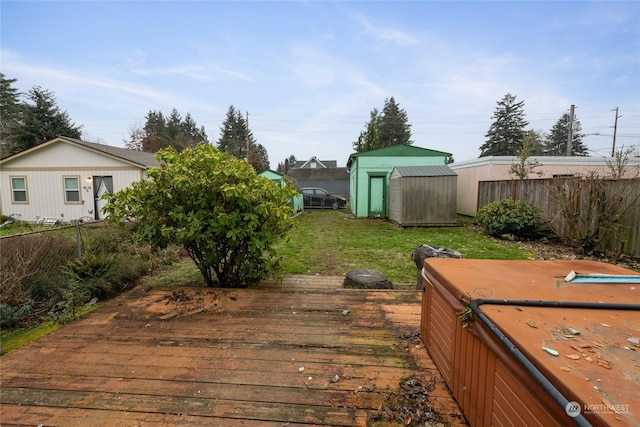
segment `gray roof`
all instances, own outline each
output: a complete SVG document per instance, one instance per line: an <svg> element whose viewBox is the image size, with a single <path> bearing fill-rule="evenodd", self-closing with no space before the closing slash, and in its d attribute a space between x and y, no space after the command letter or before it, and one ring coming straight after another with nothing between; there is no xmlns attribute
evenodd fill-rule
<svg viewBox="0 0 640 427"><path fill-rule="evenodd" d="M395 169L398 175L404 177L446 176L458 176L452 169L447 166L441 165L433 165L431 166L396 166Z"/></svg>
<svg viewBox="0 0 640 427"><path fill-rule="evenodd" d="M132 162L145 167L158 167L161 165L156 158L154 153L140 151L91 142L84 141L77 139L65 137L59 137L60 139L111 155L127 161Z"/></svg>
<svg viewBox="0 0 640 427"><path fill-rule="evenodd" d="M296 169L311 168L310 164L314 162L321 166L317 168L333 168L337 167L337 160L319 160L316 156L312 156L310 159L304 162L300 161L296 161L295 165L289 167L292 169Z"/></svg>

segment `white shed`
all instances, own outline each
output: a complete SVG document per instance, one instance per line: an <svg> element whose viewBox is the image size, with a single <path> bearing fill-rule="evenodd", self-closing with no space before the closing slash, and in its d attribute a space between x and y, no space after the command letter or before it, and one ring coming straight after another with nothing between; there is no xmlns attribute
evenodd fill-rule
<svg viewBox="0 0 640 427"><path fill-rule="evenodd" d="M457 188L457 174L447 166L433 165L435 166L398 166L393 169L389 181L389 207L390 219L402 226L418 226L456 224L457 220L456 198Z"/></svg>
<svg viewBox="0 0 640 427"><path fill-rule="evenodd" d="M5 215L14 215L16 219L31 222L49 218L64 222L69 222L83 218L102 219L103 215L101 210L104 202L99 198L106 192L117 192L144 178L147 168L160 166L154 154L64 137L58 137L0 160L0 212Z"/></svg>

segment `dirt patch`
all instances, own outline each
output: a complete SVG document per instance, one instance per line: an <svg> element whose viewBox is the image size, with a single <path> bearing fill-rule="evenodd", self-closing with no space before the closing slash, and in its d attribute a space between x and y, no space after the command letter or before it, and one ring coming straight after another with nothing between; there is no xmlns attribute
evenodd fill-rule
<svg viewBox="0 0 640 427"><path fill-rule="evenodd" d="M147 305L147 312L152 315L157 316L161 319L167 319L199 313L205 311L219 310L219 293L211 289L177 289L179 290L167 291L158 296L156 294L151 302L147 299L141 303Z"/></svg>

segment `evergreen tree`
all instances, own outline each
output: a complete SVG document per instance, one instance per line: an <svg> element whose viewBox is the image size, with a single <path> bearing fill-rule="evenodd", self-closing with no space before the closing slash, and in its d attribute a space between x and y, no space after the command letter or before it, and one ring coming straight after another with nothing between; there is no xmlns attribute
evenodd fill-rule
<svg viewBox="0 0 640 427"><path fill-rule="evenodd" d="M155 111L149 111L146 117L146 121L143 128L145 135L142 139L142 150L146 152L156 152L163 148L169 147L167 141L163 139L164 132L166 125L166 121L161 111Z"/></svg>
<svg viewBox="0 0 640 427"><path fill-rule="evenodd" d="M204 126L198 127L195 121L188 112L181 124L181 132L191 140L195 141L204 142L208 142L208 138L206 134Z"/></svg>
<svg viewBox="0 0 640 427"><path fill-rule="evenodd" d="M353 145L353 149L357 152L363 152L373 150L381 147L380 144L379 124L381 119L379 111L375 108L370 113L370 119L366 126L365 130L361 131L357 141Z"/></svg>
<svg viewBox="0 0 640 427"><path fill-rule="evenodd" d="M280 173L284 173L285 171L285 163L288 162L288 165L289 169L295 167L297 160L295 156L296 155L291 154L285 161L286 162L278 162L277 168L276 171Z"/></svg>
<svg viewBox="0 0 640 427"><path fill-rule="evenodd" d="M31 103L27 102L22 105L19 122L13 130L11 135L12 145L12 152L24 150L41 143L59 136L81 139L81 127L72 123L66 111L61 111L57 105L54 95L51 91L35 86L28 93L27 98Z"/></svg>
<svg viewBox="0 0 640 427"><path fill-rule="evenodd" d="M132 129L130 136L130 140L126 143L127 147L136 149L141 146L142 151L151 152L156 152L163 148L171 147L179 151L189 147L194 147L199 143L209 143L204 127L198 128L196 123L188 112L183 120L177 109L173 108L169 116L165 117L161 111L149 111L146 117L146 122L142 130L138 129Z"/></svg>
<svg viewBox="0 0 640 427"><path fill-rule="evenodd" d="M567 156L567 146L569 135L570 117L570 113L564 113L553 126L546 138L544 143L543 150L544 154L550 156ZM581 132L581 125L579 120L574 115L573 130L573 134L571 150L571 156L588 156L588 149L583 143L584 136Z"/></svg>
<svg viewBox="0 0 640 427"><path fill-rule="evenodd" d="M391 146L399 144L412 145L411 134L411 126L408 122L408 117L406 111L400 108L393 97L386 99L378 125L379 139L379 148Z"/></svg>
<svg viewBox="0 0 640 427"><path fill-rule="evenodd" d="M406 111L400 108L393 97L385 99L383 110L380 113L375 107L370 113L370 119L366 124L365 130L361 131L357 141L353 143L353 149L358 152L362 152L395 145L399 144L412 145L414 141L411 138L411 126L408 122L408 117Z"/></svg>
<svg viewBox="0 0 640 427"><path fill-rule="evenodd" d="M13 85L18 79L6 79L4 74L0 73L0 159L13 152L13 135L14 129L20 124L20 117L21 105L19 100L20 92Z"/></svg>
<svg viewBox="0 0 640 427"><path fill-rule="evenodd" d="M494 121L486 135L487 140L480 148L481 152L480 157L489 156L511 156L516 155L517 151L522 147L526 127L529 123L524 118L524 101L516 102L516 95L507 94L499 101L492 118Z"/></svg>
<svg viewBox="0 0 640 427"><path fill-rule="evenodd" d="M257 143L253 135L249 129L247 122L243 116L242 112L231 105L228 110L224 122L220 128L221 134L220 138L217 143L217 148L240 159L245 159L253 166L256 171L261 171L269 167L269 161L267 152L264 146Z"/></svg>
<svg viewBox="0 0 640 427"><path fill-rule="evenodd" d="M527 148L532 156L539 156L544 155L544 143L545 135L543 131L538 131L531 129L527 131L526 130L524 142L528 139L529 147Z"/></svg>

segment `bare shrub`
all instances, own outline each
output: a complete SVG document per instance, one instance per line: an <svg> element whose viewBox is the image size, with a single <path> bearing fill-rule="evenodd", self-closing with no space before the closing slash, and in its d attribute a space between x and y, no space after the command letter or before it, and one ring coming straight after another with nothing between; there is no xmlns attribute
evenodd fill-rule
<svg viewBox="0 0 640 427"><path fill-rule="evenodd" d="M594 171L582 177L555 179L548 188L555 204L554 216L548 219L554 231L582 250L586 254L591 254L602 246L602 242L615 240L618 247L615 255L619 256L624 244L625 228L623 224L627 216L640 209L640 180L637 169L628 166L630 151L619 151L611 162L607 162L610 173L603 177Z"/></svg>
<svg viewBox="0 0 640 427"><path fill-rule="evenodd" d="M76 249L73 239L64 235L47 233L37 235L13 236L2 240L2 253L0 257L0 303L16 307L28 304L34 304L32 292L28 284L38 277L54 276L58 274L59 266L63 265L67 259L74 256Z"/></svg>

